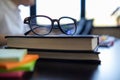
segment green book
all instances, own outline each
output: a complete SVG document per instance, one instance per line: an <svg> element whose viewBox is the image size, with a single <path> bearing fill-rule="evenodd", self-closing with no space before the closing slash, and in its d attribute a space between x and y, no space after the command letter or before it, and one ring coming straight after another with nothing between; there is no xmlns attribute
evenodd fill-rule
<svg viewBox="0 0 120 80"><path fill-rule="evenodd" d="M21 61L27 53L27 49L0 49L0 62L10 62Z"/></svg>
<svg viewBox="0 0 120 80"><path fill-rule="evenodd" d="M4 69L0 69L0 73L6 72L10 72L23 71L33 71L35 66L36 60L32 61L28 63L23 65L16 68L10 69L8 70Z"/></svg>

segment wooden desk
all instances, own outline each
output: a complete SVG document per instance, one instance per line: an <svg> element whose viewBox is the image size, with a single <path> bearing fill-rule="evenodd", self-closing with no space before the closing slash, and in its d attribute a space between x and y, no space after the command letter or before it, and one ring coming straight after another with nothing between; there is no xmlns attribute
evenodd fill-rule
<svg viewBox="0 0 120 80"><path fill-rule="evenodd" d="M120 61L119 63L120 59L120 41L116 41L116 42L113 47L107 48L99 48L100 53L101 52L100 56L101 62L102 63L98 65L94 64L88 64L76 62L77 63L71 62L54 61L52 61L38 60L36 66L35 70L32 74L32 75L26 75L27 77L29 76L30 79L24 79L25 80L120 80ZM23 79L19 79L22 80L23 80Z"/></svg>

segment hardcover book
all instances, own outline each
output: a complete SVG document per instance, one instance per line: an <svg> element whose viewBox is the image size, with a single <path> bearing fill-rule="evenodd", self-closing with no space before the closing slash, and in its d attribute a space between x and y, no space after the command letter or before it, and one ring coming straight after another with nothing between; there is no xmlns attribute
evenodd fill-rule
<svg viewBox="0 0 120 80"><path fill-rule="evenodd" d="M46 36L8 36L4 37L7 39L7 47L18 48L36 49L49 50L86 50L90 51L88 50L93 50L97 47L99 42L98 40L99 40L97 35L81 35L67 36L69 35L63 36L63 35L61 36L53 35L50 35Z"/></svg>
<svg viewBox="0 0 120 80"><path fill-rule="evenodd" d="M96 49L93 51L66 51L62 50L64 51L59 50L61 51L56 50L58 51L52 50L54 51L49 50L45 50L33 49L28 49L28 52L32 54L35 54L33 53L38 54L40 55L40 59L44 59L55 60L65 60L72 61L70 60L74 61L78 61L91 62L95 62L100 63L101 62L99 56L100 52L96 51L98 50Z"/></svg>

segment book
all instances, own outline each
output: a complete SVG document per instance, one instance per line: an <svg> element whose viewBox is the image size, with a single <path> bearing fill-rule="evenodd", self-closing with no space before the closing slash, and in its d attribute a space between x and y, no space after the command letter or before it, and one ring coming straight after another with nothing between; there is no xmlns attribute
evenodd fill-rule
<svg viewBox="0 0 120 80"><path fill-rule="evenodd" d="M56 50L58 51L52 50L54 51L49 50L51 51L47 50L49 51L45 50L33 49L28 49L28 53L29 51L32 55L33 54L35 53L40 55L40 59L47 59L51 60L49 59L54 60L67 60L72 61L70 60L77 61L81 61L92 62L96 62L100 63L100 59L99 56L100 52L96 51L98 50L96 49L93 51L66 51L62 50L64 51L59 50L61 51Z"/></svg>
<svg viewBox="0 0 120 80"><path fill-rule="evenodd" d="M16 61L14 62L18 61L17 62L22 60L27 53L27 49L0 49L0 62L8 62L9 60L9 62L13 61L11 62Z"/></svg>
<svg viewBox="0 0 120 80"><path fill-rule="evenodd" d="M6 77L13 78L19 78L23 76L25 72L23 71L18 71L16 72L10 72L4 73L0 73L0 78L3 77L8 78Z"/></svg>
<svg viewBox="0 0 120 80"><path fill-rule="evenodd" d="M97 47L99 42L98 40L99 40L97 35L73 35L75 36L67 35L62 36L64 35L57 36L59 35L48 35L46 36L8 36L4 37L7 39L7 47L18 48L36 49L49 50L93 50Z"/></svg>
<svg viewBox="0 0 120 80"><path fill-rule="evenodd" d="M11 69L8 70L4 69L0 69L0 73L9 72L24 71L33 71L35 66L36 60L34 61L32 61L18 67Z"/></svg>
<svg viewBox="0 0 120 80"><path fill-rule="evenodd" d="M27 54L22 61L18 62L0 62L0 69L4 69L8 70L19 67L19 66L29 63L29 62L37 60L39 57L39 55L35 54Z"/></svg>

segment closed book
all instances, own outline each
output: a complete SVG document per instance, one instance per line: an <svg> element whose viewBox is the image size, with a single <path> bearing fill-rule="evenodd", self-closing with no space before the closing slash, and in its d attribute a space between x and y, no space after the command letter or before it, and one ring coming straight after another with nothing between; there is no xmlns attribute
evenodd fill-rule
<svg viewBox="0 0 120 80"><path fill-rule="evenodd" d="M9 62L7 61L12 62L17 62L22 60L27 53L27 49L0 49L0 62Z"/></svg>
<svg viewBox="0 0 120 80"><path fill-rule="evenodd" d="M37 60L39 57L39 55L35 54L27 54L22 61L18 62L0 62L0 69L4 69L8 70L13 69L25 64L29 63L29 62Z"/></svg>
<svg viewBox="0 0 120 80"><path fill-rule="evenodd" d="M61 51L56 50L58 51L52 50L54 51L49 50L45 50L33 49L28 49L28 52L32 54L34 54L35 53L40 55L40 59L47 59L51 60L49 59L54 60L67 60L72 61L70 60L77 61L81 61L92 62L96 62L100 63L100 59L99 56L100 52L96 51L98 50L96 49L93 51L66 51L62 50L64 51L59 50Z"/></svg>
<svg viewBox="0 0 120 80"><path fill-rule="evenodd" d="M0 73L0 79L2 77L6 78L10 77L8 78L19 78L23 76L25 72L23 71L18 71L16 72L10 72L4 73Z"/></svg>
<svg viewBox="0 0 120 80"><path fill-rule="evenodd" d="M62 36L53 35L49 35L47 36L8 36L4 37L7 39L7 47L20 48L38 49L49 50L47 49L52 50L94 50L97 46L99 42L98 40L99 40L97 35L75 35L73 36L69 35L71 36L65 35L67 36L60 35Z"/></svg>
<svg viewBox="0 0 120 80"><path fill-rule="evenodd" d="M0 73L6 72L10 72L23 71L34 71L34 67L35 67L36 60L34 61L32 61L18 67L12 69L6 70L8 69L1 69L0 67Z"/></svg>

